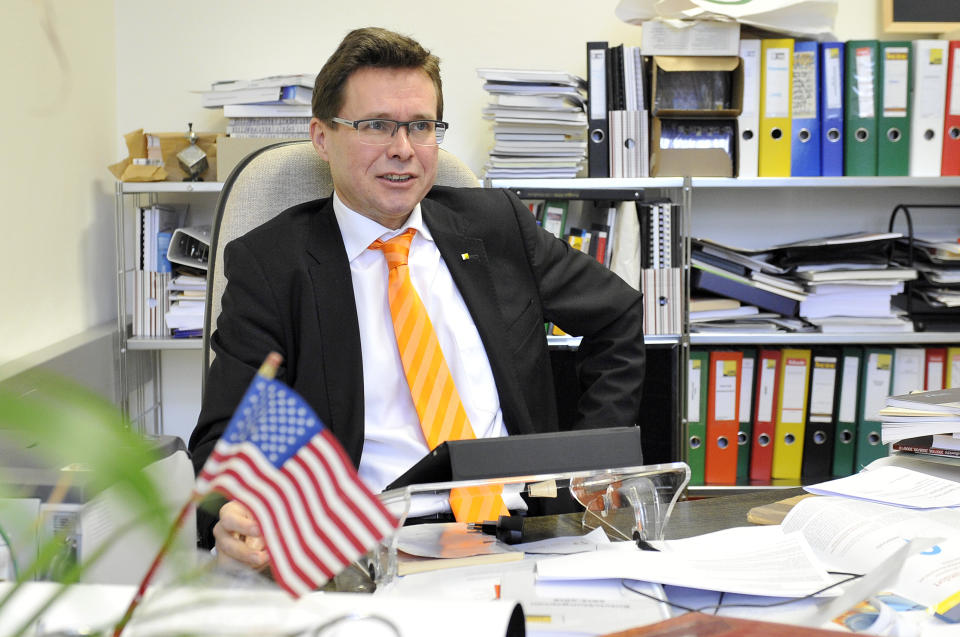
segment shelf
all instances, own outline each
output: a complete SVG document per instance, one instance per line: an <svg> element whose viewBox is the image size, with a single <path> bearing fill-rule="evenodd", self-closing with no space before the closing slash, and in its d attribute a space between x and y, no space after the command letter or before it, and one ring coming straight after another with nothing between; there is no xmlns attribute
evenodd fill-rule
<svg viewBox="0 0 960 637"><path fill-rule="evenodd" d="M918 187L931 188L960 188L960 177L789 177L737 178L693 177L690 182L693 188L849 188L914 188Z"/></svg>
<svg viewBox="0 0 960 637"><path fill-rule="evenodd" d="M569 336L547 336L548 347L558 349L562 348L575 349L580 346L581 337ZM644 341L647 346L670 345L674 345L680 342L680 335L645 335Z"/></svg>
<svg viewBox="0 0 960 637"><path fill-rule="evenodd" d="M161 193L218 193L222 190L223 182L120 182L119 191L122 194Z"/></svg>
<svg viewBox="0 0 960 637"><path fill-rule="evenodd" d="M776 484L748 484L726 485L704 485L688 486L686 492L687 498L711 497L721 496L736 495L748 493L754 493L758 491L778 491L796 489L803 486L800 482L796 481L778 480Z"/></svg>
<svg viewBox="0 0 960 637"><path fill-rule="evenodd" d="M200 350L202 347L202 338L142 337L129 337L127 340L127 348L130 350Z"/></svg>
<svg viewBox="0 0 960 637"><path fill-rule="evenodd" d="M703 188L876 188L960 188L960 177L769 177L747 178L697 177L661 177L657 178L608 178L544 179L499 179L485 180L485 187L539 190L585 190L664 189L683 188L685 179L689 179L692 189Z"/></svg>
<svg viewBox="0 0 960 637"><path fill-rule="evenodd" d="M778 344L881 344L955 343L960 339L960 332L860 332L838 333L781 333L759 332L761 333L691 333L690 338L691 345L748 345L760 343L772 345Z"/></svg>
<svg viewBox="0 0 960 637"><path fill-rule="evenodd" d="M495 188L523 189L532 191L545 190L553 192L553 196L561 196L555 192L570 191L571 195L586 190L600 191L615 190L635 190L638 194L645 189L670 189L683 188L684 178L678 177L668 177L666 178L586 178L564 179L499 179L485 180L484 186Z"/></svg>

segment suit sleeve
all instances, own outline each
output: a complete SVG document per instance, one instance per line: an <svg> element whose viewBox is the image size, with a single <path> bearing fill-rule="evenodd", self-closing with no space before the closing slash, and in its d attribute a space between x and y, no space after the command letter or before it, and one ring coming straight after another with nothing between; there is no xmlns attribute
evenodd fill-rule
<svg viewBox="0 0 960 637"><path fill-rule="evenodd" d="M225 274L229 281L222 298L222 311L211 339L211 346L216 356L207 374L200 416L190 439L189 447L195 472L199 473L223 432L266 354L273 350L284 355L272 293L264 272L241 241L234 241L226 246L224 254ZM197 519L201 547L213 547L212 528L218 517L216 513L223 500L198 510Z"/></svg>
<svg viewBox="0 0 960 637"><path fill-rule="evenodd" d="M637 425L645 368L645 350L643 336L642 295L593 258L574 249L538 226L521 201L511 194L510 198L532 269L536 278L545 320L554 323L569 334L582 337L577 356L577 370L581 389L576 424L577 429Z"/></svg>

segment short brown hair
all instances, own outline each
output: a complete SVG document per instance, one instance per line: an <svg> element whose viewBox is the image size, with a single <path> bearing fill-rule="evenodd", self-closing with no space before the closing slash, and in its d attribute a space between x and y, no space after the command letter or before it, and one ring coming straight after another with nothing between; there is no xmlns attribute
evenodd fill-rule
<svg viewBox="0 0 960 637"><path fill-rule="evenodd" d="M314 117L327 122L338 115L343 103L344 86L353 72L364 67L420 69L425 72L434 84L437 96L437 119L442 119L443 109L443 98L439 67L439 59L410 37L377 27L367 27L354 30L347 34L336 50L327 61L316 78L312 102L312 112Z"/></svg>

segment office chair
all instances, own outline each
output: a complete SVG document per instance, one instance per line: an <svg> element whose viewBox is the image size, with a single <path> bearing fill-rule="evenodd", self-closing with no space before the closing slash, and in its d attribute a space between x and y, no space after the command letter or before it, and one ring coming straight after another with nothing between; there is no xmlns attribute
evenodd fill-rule
<svg viewBox="0 0 960 637"><path fill-rule="evenodd" d="M333 186L328 164L319 157L309 140L276 143L255 151L242 160L234 169L224 183L217 205L213 226L208 270L203 337L203 375L205 384L206 371L215 357L210 346L210 338L221 310L221 298L227 282L222 270L223 250L228 242L271 219L284 210L297 204L328 196L332 193ZM440 148L436 184L448 186L476 187L480 185L476 176L464 163L452 154Z"/></svg>

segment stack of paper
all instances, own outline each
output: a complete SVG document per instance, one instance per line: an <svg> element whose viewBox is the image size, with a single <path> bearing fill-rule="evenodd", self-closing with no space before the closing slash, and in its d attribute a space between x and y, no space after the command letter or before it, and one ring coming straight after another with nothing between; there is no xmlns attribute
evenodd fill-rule
<svg viewBox="0 0 960 637"><path fill-rule="evenodd" d="M822 332L913 331L913 323L891 301L903 293L905 282L917 278L917 270L890 262L891 242L903 236L898 233L856 233L845 235L816 238L752 250L727 246L708 239L692 238L693 286L695 290L728 296L758 306L761 311L775 312L785 317L793 317L802 325L813 324ZM955 299L946 294L942 298L945 303L960 303L959 293Z"/></svg>
<svg viewBox="0 0 960 637"><path fill-rule="evenodd" d="M165 315L166 324L172 330L174 338L186 338L202 336L206 291L206 278L201 276L186 274L179 274L172 279L168 286L170 302L169 310Z"/></svg>
<svg viewBox="0 0 960 637"><path fill-rule="evenodd" d="M278 75L249 80L218 81L212 84L210 90L201 92L202 107L211 108L224 108L224 116L228 118L227 133L232 137L309 138L309 124L311 117L311 106L315 74L293 74L289 75Z"/></svg>
<svg viewBox="0 0 960 637"><path fill-rule="evenodd" d="M906 239L900 240L898 260L902 263L915 267L921 275L919 279L909 285L906 293L894 299L897 307L907 311L916 324L927 330L952 329L960 317L960 267L960 244L956 237L913 237L913 251L909 253L909 243Z"/></svg>
<svg viewBox="0 0 960 637"><path fill-rule="evenodd" d="M501 69L478 69L478 75L484 82L484 89L489 93L490 101L483 111L484 118L493 121L495 143L485 167L485 176L492 178L575 178L583 166L586 155L586 135L587 123L584 100L585 83L583 79L563 72Z"/></svg>
<svg viewBox="0 0 960 637"><path fill-rule="evenodd" d="M880 410L881 424L881 437L884 444L893 442L896 451L960 457L960 388L953 388L906 394L888 397L884 408Z"/></svg>

